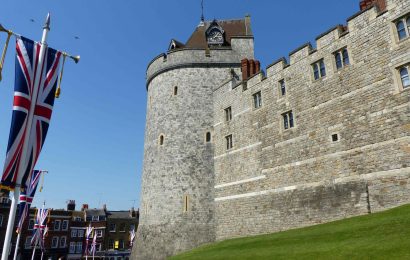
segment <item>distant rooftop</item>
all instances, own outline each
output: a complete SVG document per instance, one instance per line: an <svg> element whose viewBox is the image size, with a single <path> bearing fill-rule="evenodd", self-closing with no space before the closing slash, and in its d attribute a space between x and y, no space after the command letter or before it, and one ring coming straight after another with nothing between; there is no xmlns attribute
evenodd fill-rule
<svg viewBox="0 0 410 260"><path fill-rule="evenodd" d="M121 219L134 218L136 217L131 217L130 212L131 211L108 211L107 214L108 215L110 219Z"/></svg>

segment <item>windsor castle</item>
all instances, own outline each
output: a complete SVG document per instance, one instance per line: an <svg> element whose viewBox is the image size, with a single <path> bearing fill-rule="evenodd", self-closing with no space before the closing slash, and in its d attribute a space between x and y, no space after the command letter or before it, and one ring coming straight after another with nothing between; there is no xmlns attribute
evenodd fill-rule
<svg viewBox="0 0 410 260"><path fill-rule="evenodd" d="M254 39L250 19L202 21L185 43L172 39L167 52L156 57L149 63L147 70L147 107L140 217L140 223L133 253L134 259L161 259L207 243L232 238L277 232L385 210L410 202L410 0L360 0L360 11L347 19L346 24L336 26L318 36L314 48L308 43L292 51L287 58L280 58L262 70L254 54Z"/></svg>

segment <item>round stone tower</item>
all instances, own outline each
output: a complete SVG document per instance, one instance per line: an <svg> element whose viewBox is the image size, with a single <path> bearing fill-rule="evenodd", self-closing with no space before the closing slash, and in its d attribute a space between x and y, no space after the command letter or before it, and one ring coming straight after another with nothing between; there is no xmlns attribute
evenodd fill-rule
<svg viewBox="0 0 410 260"><path fill-rule="evenodd" d="M199 25L185 45L172 39L167 54L162 54L153 59L147 67L147 88L148 92L141 199L140 208L140 221L132 255L132 259L161 259L215 240L214 197L214 182L213 145L212 134L214 121L213 106L213 91L228 80L232 80L234 73L240 74L241 58L253 59L253 39L249 16L244 19L204 22Z"/></svg>

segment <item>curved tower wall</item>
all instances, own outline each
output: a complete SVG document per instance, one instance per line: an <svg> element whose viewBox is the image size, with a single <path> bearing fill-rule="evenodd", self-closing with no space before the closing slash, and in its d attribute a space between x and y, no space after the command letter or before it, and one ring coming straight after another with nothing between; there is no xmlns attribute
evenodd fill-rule
<svg viewBox="0 0 410 260"><path fill-rule="evenodd" d="M215 240L214 205L214 166L213 162L214 152L213 140L206 142L205 137L207 132L213 132L213 90L232 78L231 71L232 67L239 73L241 58L253 58L253 38L244 38L232 39L232 48L210 50L210 56L205 55L205 50L184 49L170 52L166 56L160 55L151 62L147 70L147 113L145 133L144 158L140 223L133 254L133 259L161 259ZM162 146L160 142L160 135L164 137ZM177 86L177 95L173 94ZM186 197L188 202L186 211Z"/></svg>

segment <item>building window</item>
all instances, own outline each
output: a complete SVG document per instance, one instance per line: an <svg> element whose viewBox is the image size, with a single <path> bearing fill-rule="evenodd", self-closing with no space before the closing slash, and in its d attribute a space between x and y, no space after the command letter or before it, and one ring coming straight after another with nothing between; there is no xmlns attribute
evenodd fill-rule
<svg viewBox="0 0 410 260"><path fill-rule="evenodd" d="M206 139L205 137L206 141L207 142L211 142L211 133L210 132L206 132Z"/></svg>
<svg viewBox="0 0 410 260"><path fill-rule="evenodd" d="M110 223L109 227L109 231L111 232L115 232L116 230L116 224L114 223Z"/></svg>
<svg viewBox="0 0 410 260"><path fill-rule="evenodd" d="M282 114L284 126L284 130L285 129L293 128L294 126L293 112L292 111L288 111L290 112L287 112L283 114Z"/></svg>
<svg viewBox="0 0 410 260"><path fill-rule="evenodd" d="M84 230L78 230L78 236L79 238L84 237Z"/></svg>
<svg viewBox="0 0 410 260"><path fill-rule="evenodd" d="M56 231L60 230L61 221L59 220L55 220L54 225L54 230Z"/></svg>
<svg viewBox="0 0 410 260"><path fill-rule="evenodd" d="M410 82L409 73L410 65L406 65L408 66L404 66L400 68L399 67L399 71L402 87L405 88L406 88L410 86Z"/></svg>
<svg viewBox="0 0 410 260"><path fill-rule="evenodd" d="M34 219L30 219L29 221L28 230L33 230L35 222Z"/></svg>
<svg viewBox="0 0 410 260"><path fill-rule="evenodd" d="M63 231L67 231L68 229L68 220L63 220L62 225L62 229Z"/></svg>
<svg viewBox="0 0 410 260"><path fill-rule="evenodd" d="M398 34L399 40L401 40L406 38L410 36L410 16L406 16L408 17L403 17L396 22L396 29Z"/></svg>
<svg viewBox="0 0 410 260"><path fill-rule="evenodd" d="M72 229L71 232L71 237L77 237L77 229Z"/></svg>
<svg viewBox="0 0 410 260"><path fill-rule="evenodd" d="M174 86L173 93L173 95L177 95L178 91L178 87L176 86Z"/></svg>
<svg viewBox="0 0 410 260"><path fill-rule="evenodd" d="M318 79L326 76L326 72L324 60L322 59L317 62L313 64L312 65L313 69L314 77L315 80L319 80Z"/></svg>
<svg viewBox="0 0 410 260"><path fill-rule="evenodd" d="M336 65L337 70L338 69L340 69L348 65L350 65L350 62L348 53L347 48L344 48L334 53Z"/></svg>
<svg viewBox="0 0 410 260"><path fill-rule="evenodd" d="M24 246L26 250L27 249L30 249L31 247L31 242L32 236L27 236L25 242Z"/></svg>
<svg viewBox="0 0 410 260"><path fill-rule="evenodd" d="M1 213L0 216L0 227L4 226L3 225L3 219L4 217Z"/></svg>
<svg viewBox="0 0 410 260"><path fill-rule="evenodd" d="M121 232L125 232L126 231L125 228L125 223L121 223L120 226L119 231Z"/></svg>
<svg viewBox="0 0 410 260"><path fill-rule="evenodd" d="M71 254L75 253L76 247L76 243L74 242L70 242L70 244L69 253L73 253Z"/></svg>
<svg viewBox="0 0 410 260"><path fill-rule="evenodd" d="M65 248L66 246L66 236L62 236L60 239L60 248Z"/></svg>
<svg viewBox="0 0 410 260"><path fill-rule="evenodd" d="M125 244L123 239L120 239L119 242L119 247L120 249L124 249L125 248Z"/></svg>
<svg viewBox="0 0 410 260"><path fill-rule="evenodd" d="M109 239L108 248L110 250L114 249L114 240L113 239Z"/></svg>
<svg viewBox="0 0 410 260"><path fill-rule="evenodd" d="M77 242L76 253L82 253L82 242Z"/></svg>
<svg viewBox="0 0 410 260"><path fill-rule="evenodd" d="M75 216L74 221L82 221L82 218L80 217L76 217Z"/></svg>
<svg viewBox="0 0 410 260"><path fill-rule="evenodd" d="M232 120L232 111L231 107L229 107L225 109L225 119L227 122Z"/></svg>
<svg viewBox="0 0 410 260"><path fill-rule="evenodd" d="M254 94L253 93L254 107L256 108L260 108L262 105L262 100L261 93L260 91L258 92Z"/></svg>
<svg viewBox="0 0 410 260"><path fill-rule="evenodd" d="M99 216L97 215L93 215L92 217L92 221L99 221Z"/></svg>
<svg viewBox="0 0 410 260"><path fill-rule="evenodd" d="M164 135L160 135L159 140L159 145L163 145L164 143Z"/></svg>
<svg viewBox="0 0 410 260"><path fill-rule="evenodd" d="M233 147L233 140L232 135L229 135L225 137L226 139L226 146L227 150L232 149Z"/></svg>
<svg viewBox="0 0 410 260"><path fill-rule="evenodd" d="M182 211L187 212L188 212L189 204L189 199L188 195L184 195L184 210Z"/></svg>
<svg viewBox="0 0 410 260"><path fill-rule="evenodd" d="M332 134L331 136L332 142L336 142L340 139L339 138L338 134Z"/></svg>
<svg viewBox="0 0 410 260"><path fill-rule="evenodd" d="M285 80L281 80L279 81L280 91L281 95L284 96L286 95L286 89Z"/></svg>
<svg viewBox="0 0 410 260"><path fill-rule="evenodd" d="M97 229L96 231L97 237L102 237L103 235L103 231L101 229Z"/></svg>
<svg viewBox="0 0 410 260"><path fill-rule="evenodd" d="M53 248L57 248L58 246L58 240L59 240L57 236L54 236L52 239L51 247Z"/></svg>

